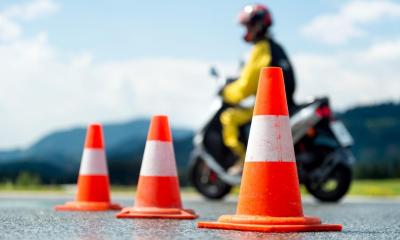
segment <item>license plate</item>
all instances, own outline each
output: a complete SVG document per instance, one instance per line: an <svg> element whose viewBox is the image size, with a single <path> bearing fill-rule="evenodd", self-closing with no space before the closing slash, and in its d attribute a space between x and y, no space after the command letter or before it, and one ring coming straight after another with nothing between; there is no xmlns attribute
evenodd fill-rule
<svg viewBox="0 0 400 240"><path fill-rule="evenodd" d="M347 129L341 121L334 121L330 123L330 127L334 135L335 136L342 147L347 147L353 145L354 141L351 135Z"/></svg>

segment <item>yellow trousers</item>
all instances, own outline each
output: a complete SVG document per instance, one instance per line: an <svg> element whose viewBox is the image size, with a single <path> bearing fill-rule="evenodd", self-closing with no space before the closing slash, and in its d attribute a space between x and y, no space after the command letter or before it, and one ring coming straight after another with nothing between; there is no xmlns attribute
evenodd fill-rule
<svg viewBox="0 0 400 240"><path fill-rule="evenodd" d="M239 161L243 162L245 157L245 148L243 143L239 139L239 128L243 125L251 121L253 113L253 108L228 108L221 114L220 119L222 126L222 132L224 144L229 148L239 157Z"/></svg>

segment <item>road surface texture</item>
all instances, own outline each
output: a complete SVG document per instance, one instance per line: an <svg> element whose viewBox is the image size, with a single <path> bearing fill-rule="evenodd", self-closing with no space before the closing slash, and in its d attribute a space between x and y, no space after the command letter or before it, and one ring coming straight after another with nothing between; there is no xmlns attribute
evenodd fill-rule
<svg viewBox="0 0 400 240"><path fill-rule="evenodd" d="M305 214L318 216L326 223L338 223L343 224L343 232L335 233L298 233L280 234L231 231L200 229L196 228L196 223L200 220L215 220L222 214L235 213L236 201L212 202L195 197L184 197L184 207L195 209L201 218L194 220L160 220L130 219L116 219L114 216L116 212L55 212L52 207L72 198L63 196L59 197L54 195L44 196L26 195L22 196L16 195L12 196L0 193L0 239L83 239L87 240L114 239L243 239L379 239L400 239L400 200L392 200L348 199L339 204L320 204L308 199L303 203ZM115 202L128 206L132 205L134 198L123 196L113 198Z"/></svg>

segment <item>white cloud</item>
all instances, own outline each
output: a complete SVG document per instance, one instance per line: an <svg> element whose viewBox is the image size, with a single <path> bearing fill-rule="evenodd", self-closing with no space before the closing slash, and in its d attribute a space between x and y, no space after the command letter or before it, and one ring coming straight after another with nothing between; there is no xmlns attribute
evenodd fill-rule
<svg viewBox="0 0 400 240"><path fill-rule="evenodd" d="M21 32L21 27L17 24L5 17L0 14L0 40L6 41L14 39L20 36Z"/></svg>
<svg viewBox="0 0 400 240"><path fill-rule="evenodd" d="M398 79L398 66L400 66L400 38L389 41L381 42L361 51L352 51L344 53L326 54L327 55L315 54L299 54L294 57L294 61L299 79L297 98L302 100L310 96L317 96L326 95L331 97L331 102L336 109L343 109L356 104L362 104L373 103L390 100L400 100L399 90L400 86Z"/></svg>
<svg viewBox="0 0 400 240"><path fill-rule="evenodd" d="M372 46L364 52L362 52L359 56L361 61L367 61L371 62L378 61L395 61L399 62L400 56L400 38L397 39L381 42L378 44Z"/></svg>
<svg viewBox="0 0 400 240"><path fill-rule="evenodd" d="M11 6L0 12L0 41L11 41L16 39L20 37L23 31L22 26L16 21L23 20L27 21L31 20L48 15L55 12L59 9L59 5L51 0L35 0L19 5L15 5Z"/></svg>
<svg viewBox="0 0 400 240"><path fill-rule="evenodd" d="M214 82L208 76L209 62L186 59L170 59L166 58L150 59L113 60L104 62L97 62L95 57L88 52L76 53L68 59L48 42L46 34L42 33L35 38L16 41L0 45L0 75L2 79L0 86L0 135L8 138L0 138L0 148L15 146L26 146L47 132L72 126L86 124L93 121L112 122L157 114L166 114L170 116L172 124L196 127L205 119L215 90ZM296 99L302 102L309 96L329 96L335 109L342 109L358 103L371 103L394 99L399 100L400 83L397 78L397 68L400 64L400 38L370 46L364 50L326 55L300 54L293 56L298 78L298 86ZM225 64L225 69L235 69L229 64Z"/></svg>
<svg viewBox="0 0 400 240"><path fill-rule="evenodd" d="M208 73L209 62L186 59L134 59L121 61L95 62L92 55L86 52L78 54L66 60L62 53L49 44L45 33L41 33L36 38L20 40L0 45L0 75L2 79L0 86L0 135L8 138L0 138L0 148L15 146L25 146L49 131L81 124L86 124L93 121L108 122L127 120L135 117L148 116L154 114L169 114L172 125L198 126L204 119L210 105L215 88L214 82L209 78Z"/></svg>
<svg viewBox="0 0 400 240"><path fill-rule="evenodd" d="M9 36L10 41L0 42L0 117L0 136L8 136L0 139L0 148L20 146L26 146L45 134L56 129L85 124L95 121L106 122L120 121L155 114L168 114L173 125L197 126L203 121L211 102L216 86L208 75L209 62L186 59L170 59L166 58L148 59L113 60L104 62L96 62L94 57L90 52L72 53L65 54L50 44L46 32L41 32L31 39L23 36L22 27L9 19L15 18L32 19L54 11L55 6L52 1L38 0L19 6L14 6L0 13L0 19L9 20L8 26L14 25L18 31L4 31L3 37ZM229 63L222 66L229 69ZM0 21L0 35L2 29Z"/></svg>
<svg viewBox="0 0 400 240"><path fill-rule="evenodd" d="M380 0L354 0L346 2L337 13L326 14L315 17L312 21L304 26L301 30L302 34L312 39L329 44L342 44L348 42L350 39L366 35L365 26L368 23L382 21L385 19L396 18L400 18L400 3L392 1Z"/></svg>
<svg viewBox="0 0 400 240"><path fill-rule="evenodd" d="M60 6L55 2L51 0L34 0L21 5L18 5L12 6L6 9L2 14L3 15L8 18L16 18L26 20L33 20L40 17L46 16L55 12L58 11Z"/></svg>
<svg viewBox="0 0 400 240"><path fill-rule="evenodd" d="M392 1L380 0L358 0L356 1L352 1L345 5L342 9L341 15L346 18L350 19L356 23L368 23L373 21L382 20L382 18L400 17L400 4L396 2Z"/></svg>

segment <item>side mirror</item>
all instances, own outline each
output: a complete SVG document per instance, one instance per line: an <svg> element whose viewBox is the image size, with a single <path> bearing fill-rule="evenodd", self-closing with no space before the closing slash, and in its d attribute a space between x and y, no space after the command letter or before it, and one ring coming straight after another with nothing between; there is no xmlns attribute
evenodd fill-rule
<svg viewBox="0 0 400 240"><path fill-rule="evenodd" d="M219 74L216 68L214 67L216 66L211 66L209 72L210 75L216 78L220 77L219 76Z"/></svg>

